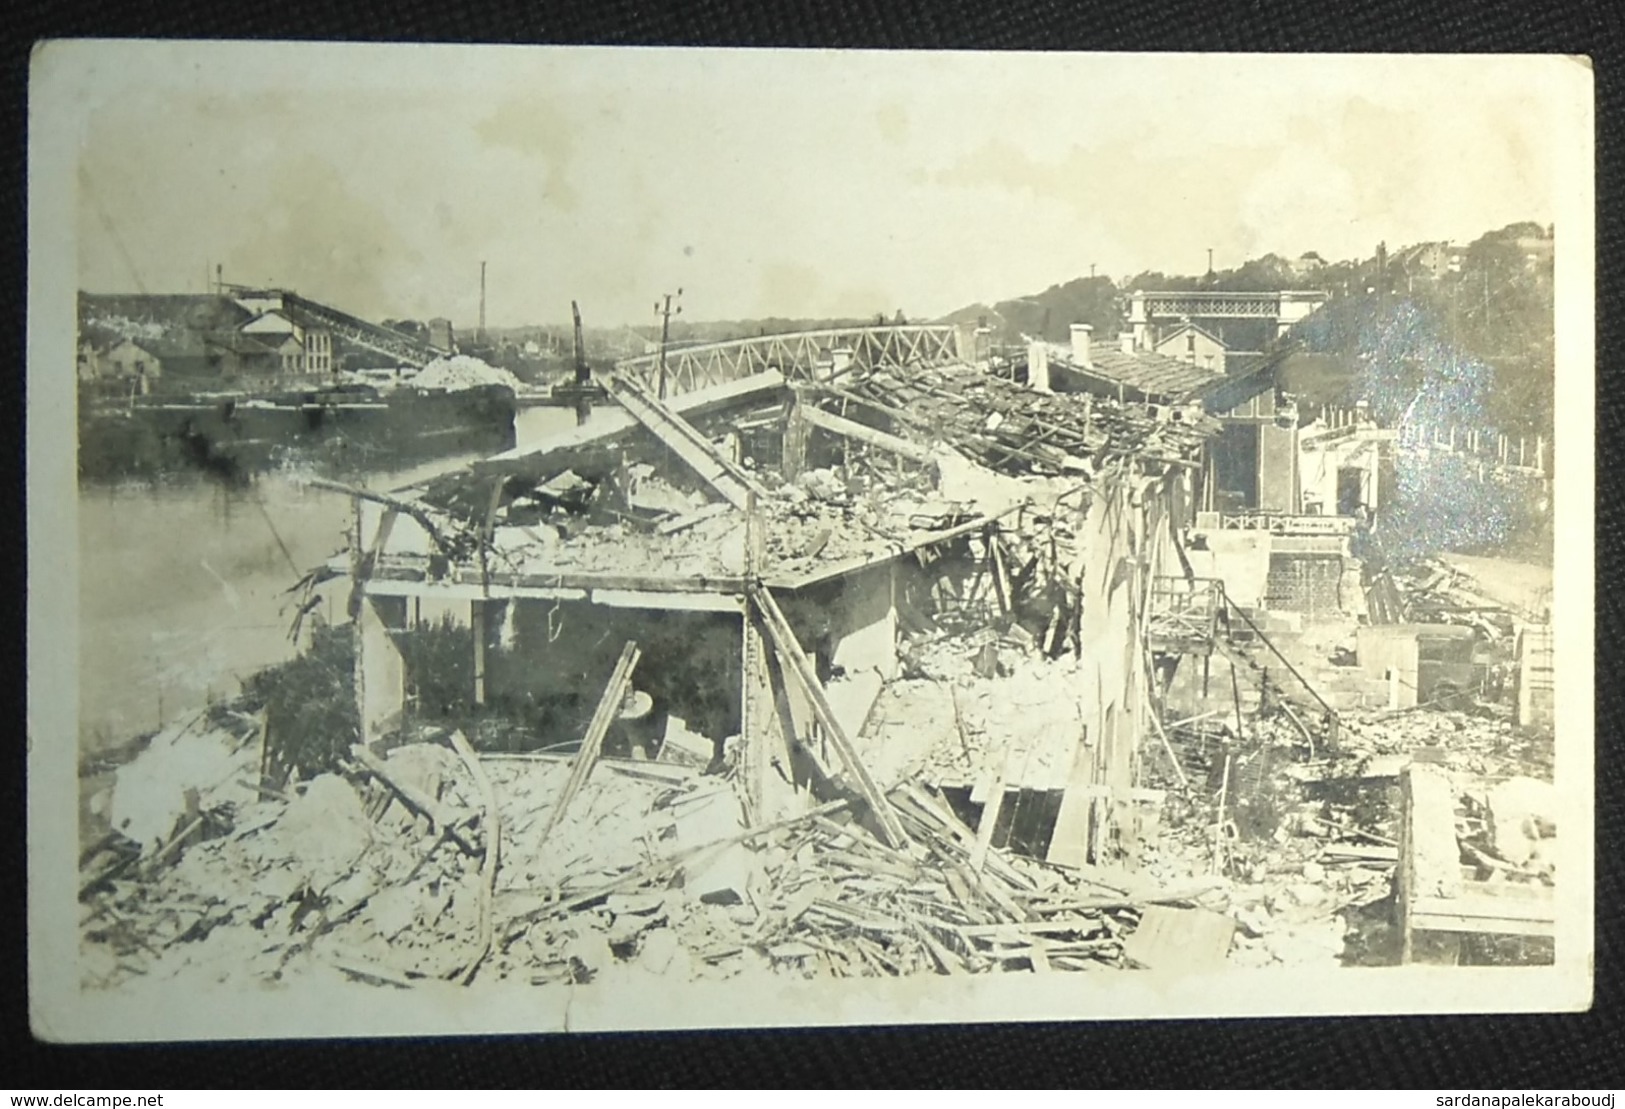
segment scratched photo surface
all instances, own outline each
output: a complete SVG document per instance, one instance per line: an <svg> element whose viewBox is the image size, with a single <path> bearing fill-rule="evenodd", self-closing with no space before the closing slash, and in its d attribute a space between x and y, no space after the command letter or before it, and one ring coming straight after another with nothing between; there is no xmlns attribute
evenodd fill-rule
<svg viewBox="0 0 1625 1109"><path fill-rule="evenodd" d="M1591 409L1590 64L1566 57L985 55L62 41L35 55L31 107L31 1006L38 1035L73 1040L1285 1013L1585 1008L1591 991L1590 429L1563 421Z"/></svg>

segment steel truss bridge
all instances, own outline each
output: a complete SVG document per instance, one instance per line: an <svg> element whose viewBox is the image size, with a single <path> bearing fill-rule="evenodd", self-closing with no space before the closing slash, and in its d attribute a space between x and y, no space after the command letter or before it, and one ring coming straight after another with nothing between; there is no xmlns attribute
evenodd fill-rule
<svg viewBox="0 0 1625 1109"><path fill-rule="evenodd" d="M677 393L731 381L776 369L789 378L815 379L841 368L840 359L847 357L854 368L871 368L885 365L914 366L940 365L965 360L964 342L953 325L892 325L831 329L786 333L669 349L665 355L666 392ZM619 361L617 370L636 376L654 389L660 377L660 354L652 354Z"/></svg>
<svg viewBox="0 0 1625 1109"><path fill-rule="evenodd" d="M1328 295L1325 291L1282 290L1263 292L1165 291L1136 291L1131 294L1129 320L1138 347L1148 346L1153 337L1149 333L1160 324L1186 320L1219 320L1226 319L1267 320L1274 323L1277 337L1284 335L1291 325L1305 318L1326 302Z"/></svg>

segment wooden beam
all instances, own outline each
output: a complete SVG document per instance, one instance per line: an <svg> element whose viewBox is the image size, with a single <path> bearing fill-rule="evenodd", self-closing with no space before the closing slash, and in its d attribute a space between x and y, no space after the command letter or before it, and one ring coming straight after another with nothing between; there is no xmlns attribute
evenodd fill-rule
<svg viewBox="0 0 1625 1109"><path fill-rule="evenodd" d="M1010 587L1002 556L1002 547L995 529L990 526L985 533L985 539L988 546L992 572L992 580L1001 614L1008 614L1011 607Z"/></svg>
<svg viewBox="0 0 1625 1109"><path fill-rule="evenodd" d="M527 473L544 464L550 455L583 447L604 445L638 426L638 422L627 412L607 407L597 412L590 423L534 444L498 454L471 464L475 472ZM690 420L730 409L780 390L786 382L778 371L768 372L681 394L667 399L667 407ZM419 488L425 483L420 482L403 488Z"/></svg>
<svg viewBox="0 0 1625 1109"><path fill-rule="evenodd" d="M447 541L440 527L423 506L391 495L322 478L309 478L305 483L314 488L336 492L350 496L355 500L367 500L407 514L417 521L438 549L446 549ZM359 531L356 542L360 542Z"/></svg>
<svg viewBox="0 0 1625 1109"><path fill-rule="evenodd" d="M460 976L464 985L469 984L490 952L494 934L493 907L495 872L499 864L502 833L500 811L494 789L477 755L460 731L453 731L449 741L474 781L481 798L483 828L485 840L481 863L479 909L479 950Z"/></svg>
<svg viewBox="0 0 1625 1109"><path fill-rule="evenodd" d="M875 553L857 556L830 563L802 574L790 576L775 575L766 577L767 584L776 589L797 590L885 563L922 548L948 541L984 528L992 521L1019 510L1020 506L1015 506L993 517L980 516L966 523L934 532L918 532Z"/></svg>
<svg viewBox="0 0 1625 1109"><path fill-rule="evenodd" d="M364 746L357 744L350 748L350 755L367 770L392 790L412 811L421 815L430 821L432 828L451 839L468 855L479 854L458 828L473 814L449 812L434 799L416 787L396 777L384 761Z"/></svg>
<svg viewBox="0 0 1625 1109"><path fill-rule="evenodd" d="M806 423L825 431L875 447L917 462L930 463L934 458L933 451L916 443L825 411L810 405L802 406L801 417Z"/></svg>
<svg viewBox="0 0 1625 1109"><path fill-rule="evenodd" d="M554 805L536 845L537 853L557 825L569 804L586 780L601 751L604 738L621 708L634 669L642 653L635 641L628 641L606 686L572 765L570 774Z"/></svg>
<svg viewBox="0 0 1625 1109"><path fill-rule="evenodd" d="M759 583L750 586L750 597L762 615L764 627L788 673L795 679L812 705L815 716L835 747L849 778L871 808L880 824L883 838L887 845L896 848L908 848L910 841L890 802L870 775L830 705L812 664L801 648L787 620L769 591Z"/></svg>
<svg viewBox="0 0 1625 1109"><path fill-rule="evenodd" d="M765 491L739 467L719 453L714 446L677 412L647 392L641 384L628 377L618 375L611 379L610 392L613 398L725 500L740 510L745 510L751 492L765 497Z"/></svg>
<svg viewBox="0 0 1625 1109"><path fill-rule="evenodd" d="M806 415L812 406L806 404L799 390L792 390L784 410L780 475L788 482L793 482L799 477L805 465L809 423Z"/></svg>
<svg viewBox="0 0 1625 1109"><path fill-rule="evenodd" d="M978 824L976 841L971 853L969 863L972 870L980 875L985 861L1005 799L1008 766L1002 760Z"/></svg>

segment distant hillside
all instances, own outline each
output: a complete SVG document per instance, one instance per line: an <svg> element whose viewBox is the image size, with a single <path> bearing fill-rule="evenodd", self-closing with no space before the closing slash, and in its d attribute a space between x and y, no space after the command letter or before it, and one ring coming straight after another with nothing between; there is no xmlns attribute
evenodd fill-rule
<svg viewBox="0 0 1625 1109"><path fill-rule="evenodd" d="M1232 268L1198 276L1145 271L1117 283L1103 277L1078 279L1029 295L964 307L942 318L944 322L987 323L999 341L1017 342L1025 335L1063 343L1073 322L1091 323L1098 342L1126 328L1129 294L1136 290L1261 292L1284 289L1326 290L1330 303L1293 332L1308 351L1332 357L1347 367L1348 387L1334 389L1323 365L1314 372L1317 392L1336 392L1342 400L1364 395L1392 416L1423 392L1426 404L1466 403L1459 416L1487 419L1505 428L1551 428L1554 388L1553 229L1529 221L1486 232L1464 247L1441 243L1386 247L1367 258L1328 262L1312 250L1292 260L1270 253ZM1440 393L1428 373L1455 381Z"/></svg>
<svg viewBox="0 0 1625 1109"><path fill-rule="evenodd" d="M1339 358L1352 368L1346 399L1367 399L1380 419L1395 420L1403 413L1423 422L1485 424L1507 430L1551 435L1555 387L1555 328L1551 237L1538 224L1520 223L1487 233L1458 251L1457 268L1423 277L1408 271L1395 251L1381 273L1374 259L1358 264L1357 276L1346 285L1333 287L1334 299L1294 329L1293 336L1306 350Z"/></svg>
<svg viewBox="0 0 1625 1109"><path fill-rule="evenodd" d="M944 316L940 322L961 323L984 323L993 329L995 341L1013 343L1026 337L1064 343L1069 337L1071 323L1089 323L1097 338L1113 339L1124 326L1126 303L1122 293L1109 277L1079 279L1052 286L1040 293L1001 301L992 306L971 305Z"/></svg>

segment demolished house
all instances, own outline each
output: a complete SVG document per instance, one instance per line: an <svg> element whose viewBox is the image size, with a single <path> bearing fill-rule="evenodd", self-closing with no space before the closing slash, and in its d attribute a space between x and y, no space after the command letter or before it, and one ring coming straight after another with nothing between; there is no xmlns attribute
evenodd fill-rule
<svg viewBox="0 0 1625 1109"><path fill-rule="evenodd" d="M966 365L851 364L829 374L768 371L659 399L637 376L617 374L608 390L617 403L572 432L391 493L318 482L353 499L349 548L303 582L302 614L334 588L349 622L317 631L310 664L338 697L318 713L253 699L169 729L126 769L204 734L223 754L212 786L167 784L156 817L114 797L114 828L83 859L87 980L107 986L137 976L276 979L301 968L404 988L433 980L580 983L645 972L686 981L761 972L840 977L1347 961L1348 914L1387 901L1402 849L1376 757L1429 746L1461 719L1362 721L1269 675L1267 633L1191 560L1205 449L1220 424L1199 405L1157 405L1022 386ZM1524 865L1485 873L1550 893L1551 869Z"/></svg>

